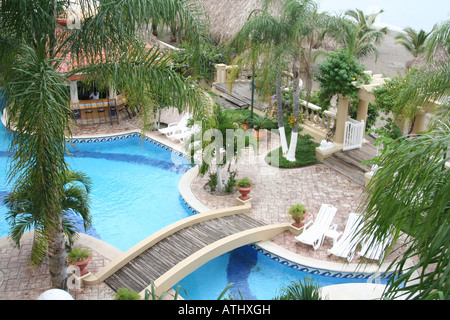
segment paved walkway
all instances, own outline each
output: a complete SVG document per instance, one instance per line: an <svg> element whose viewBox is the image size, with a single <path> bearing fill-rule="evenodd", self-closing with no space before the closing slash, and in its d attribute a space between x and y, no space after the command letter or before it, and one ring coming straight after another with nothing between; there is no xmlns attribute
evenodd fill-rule
<svg viewBox="0 0 450 320"><path fill-rule="evenodd" d="M308 218L313 220L323 202L337 207L338 211L334 220L339 230L343 231L349 213L357 210L363 188L346 177L322 164L319 164L297 169L281 169L270 166L265 163L264 158L266 151L263 147L260 155L251 159L248 163L240 164L234 167L238 172L238 179L246 176L255 182L255 187L251 193L252 199L252 216L267 223L288 222L287 210L292 204L299 203L305 204L312 214ZM50 278L48 274L48 266L44 265L40 266L35 270L31 270L27 267L31 245L31 239L24 240L24 245L19 249L13 248L6 242L5 238L0 238L0 300L17 299L36 299L41 293L50 288ZM326 249L331 248L332 242L328 238L316 252L311 247L295 242L293 234L286 232L274 238L272 242L292 252L305 257L326 261L345 263L345 260L326 255ZM201 202L211 209L235 205L236 194L221 196L213 196L207 193L203 187L206 183L206 178L196 177L191 184L192 192ZM136 119L122 121L118 124L96 125L83 128L75 128L72 132L74 136L95 136L113 134L139 129ZM113 299L113 291L105 285L101 285L92 287L84 287L70 292L75 299L80 300ZM94 256L89 266L90 271L94 273L112 259L116 253L101 254L95 246L91 246ZM175 148L180 149L179 145L175 144L156 132L151 135ZM356 256L353 262L359 262ZM392 260L393 256L387 259Z"/></svg>

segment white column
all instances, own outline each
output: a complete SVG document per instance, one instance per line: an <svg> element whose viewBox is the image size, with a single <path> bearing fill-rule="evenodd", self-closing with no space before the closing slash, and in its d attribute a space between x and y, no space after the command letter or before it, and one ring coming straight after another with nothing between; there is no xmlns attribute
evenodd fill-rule
<svg viewBox="0 0 450 320"><path fill-rule="evenodd" d="M347 96L343 96L339 94L338 102L338 106L336 122L336 130L334 140L334 142L341 144L344 142L345 126L345 122L347 121L348 113L349 97Z"/></svg>
<svg viewBox="0 0 450 320"><path fill-rule="evenodd" d="M79 102L78 93L77 85L77 81L71 81L70 86L70 94L71 100L69 100L73 103L77 103Z"/></svg>
<svg viewBox="0 0 450 320"><path fill-rule="evenodd" d="M224 64L217 64L215 65L216 71L216 83L220 84L225 83L227 82L226 71L226 67L228 67Z"/></svg>

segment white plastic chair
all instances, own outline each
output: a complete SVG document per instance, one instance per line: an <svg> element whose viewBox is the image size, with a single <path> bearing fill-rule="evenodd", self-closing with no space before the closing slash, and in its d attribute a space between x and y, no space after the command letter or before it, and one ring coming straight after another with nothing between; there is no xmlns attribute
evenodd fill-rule
<svg viewBox="0 0 450 320"><path fill-rule="evenodd" d="M316 250L319 248L323 241L326 231L330 229L332 221L337 211L336 207L326 204L322 204L322 205L314 222L310 221L302 227L303 231L300 235L295 237L296 240L305 244L312 245L314 250Z"/></svg>
<svg viewBox="0 0 450 320"><path fill-rule="evenodd" d="M186 127L186 129L180 129L180 132L170 135L170 139L177 140L181 143L183 143L185 139L190 138L192 135L197 133L201 131L200 130L199 126L194 124L192 127Z"/></svg>
<svg viewBox="0 0 450 320"><path fill-rule="evenodd" d="M334 243L332 248L327 250L327 254L332 254L340 257L345 258L350 262L352 261L357 246L361 240L360 231L362 229L363 225L361 221L362 216L358 214L354 213L350 213L346 226L343 233L336 243Z"/></svg>
<svg viewBox="0 0 450 320"><path fill-rule="evenodd" d="M168 127L160 129L157 130L162 134L166 135L166 137L170 138L171 136L175 134L180 133L188 129L187 125L188 119L189 121L190 116L189 114L185 114L178 122L176 122L168 124Z"/></svg>
<svg viewBox="0 0 450 320"><path fill-rule="evenodd" d="M363 241L361 245L361 251L357 254L367 259L376 260L380 260L384 256L386 248L389 246L392 240L392 235L390 234L384 236L383 239L374 241L374 232Z"/></svg>

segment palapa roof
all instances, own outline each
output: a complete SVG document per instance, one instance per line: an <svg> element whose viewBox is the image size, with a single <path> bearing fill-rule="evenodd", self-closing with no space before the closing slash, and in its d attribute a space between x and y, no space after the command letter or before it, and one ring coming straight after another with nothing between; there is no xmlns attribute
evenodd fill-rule
<svg viewBox="0 0 450 320"><path fill-rule="evenodd" d="M213 40L219 43L227 42L243 25L253 10L262 8L262 0L201 0L209 17L210 23L210 33Z"/></svg>

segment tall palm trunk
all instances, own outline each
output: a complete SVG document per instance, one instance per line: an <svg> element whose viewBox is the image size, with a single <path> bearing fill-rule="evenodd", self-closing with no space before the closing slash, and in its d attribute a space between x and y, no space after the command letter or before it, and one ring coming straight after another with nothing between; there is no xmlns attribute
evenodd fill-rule
<svg viewBox="0 0 450 320"><path fill-rule="evenodd" d="M65 250L65 238L63 230L62 216L60 214L58 220L54 227L50 228L49 235L48 251L49 259L49 269L52 283L53 287L65 290L67 287L66 279L67 281L67 254Z"/></svg>
<svg viewBox="0 0 450 320"><path fill-rule="evenodd" d="M287 142L285 131L283 113L282 102L281 81L281 73L277 71L276 90L277 112L277 119L281 142L283 155L286 155L288 151L288 147Z"/></svg>
<svg viewBox="0 0 450 320"><path fill-rule="evenodd" d="M294 72L294 76L293 87L294 85L293 94L293 114L296 120L295 124L293 126L291 134L291 139L288 152L286 159L292 162L296 160L295 153L296 155L296 149L298 137L299 127L299 114L300 108L299 109L300 100L299 102L300 90L299 86L300 82L300 77L299 69L296 65Z"/></svg>

